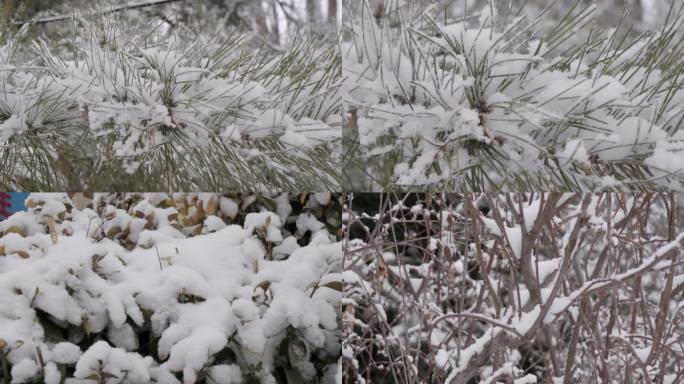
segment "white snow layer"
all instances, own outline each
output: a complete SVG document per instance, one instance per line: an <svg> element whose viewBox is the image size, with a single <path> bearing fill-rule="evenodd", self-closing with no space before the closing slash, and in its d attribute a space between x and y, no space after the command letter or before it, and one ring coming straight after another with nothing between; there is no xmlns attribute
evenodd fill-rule
<svg viewBox="0 0 684 384"><path fill-rule="evenodd" d="M457 178L472 166L485 165L487 176L495 184L519 172L537 173L545 168L541 165L545 160L578 177L585 177L576 168L600 163L640 158L660 176L669 172L681 175L683 150L681 125L682 109L677 107L684 99L684 90L668 80L659 69L651 70L647 53L650 45L644 39L614 50L612 64L603 71L592 71L584 54L563 66L557 65L563 58L538 39L518 43L518 26L527 22L515 17L507 26L492 26L489 8L478 23L450 20L444 24L422 23L422 19L381 26L371 17L352 17L348 27L356 36L342 42L343 72L347 80L343 85L349 116L358 132L358 141L364 161L386 165L382 155L398 156L392 181L401 185L431 185ZM495 148L505 170L487 166L486 157L472 147L472 143ZM423 39L405 40L405 29L424 24L430 27L416 31ZM659 96L656 90L675 87L667 94L671 99ZM613 29L605 35L609 42L618 37ZM583 181L587 183L601 183L587 176ZM414 57L429 57L423 61Z"/></svg>
<svg viewBox="0 0 684 384"><path fill-rule="evenodd" d="M342 246L329 236L317 235L312 245L300 247L292 237L282 240L280 216L267 212L247 215L245 228L237 225L214 226L214 232L186 239L171 227L160 225L157 231L142 230L138 240L146 245L148 238L160 239L147 249L139 246L130 251L107 237L95 242L92 227L106 226L91 209L73 210L71 220L57 223L54 243L45 227L23 211L0 223L0 229L20 228L24 235L9 233L0 239L5 256L0 258L0 337L10 348L8 359L12 365L13 382L24 382L39 373L35 352L40 347L46 364L46 381L59 382L59 373L53 364L76 364L75 379L85 379L106 372L114 384L126 371L127 383L175 382L171 372L183 372L183 383L195 383L199 370L211 366L212 356L229 345L236 346L247 365L261 363L263 376L269 378L278 346L290 329L295 329L312 348L339 354L338 313L342 292L318 286L321 281L341 280ZM37 318L38 309L56 322L94 333L106 330L112 345L104 341L97 342L82 354L78 346L67 342L51 344ZM159 340L159 357L166 360L159 365L150 358L133 353L138 347L138 338L131 325L144 326L147 318ZM238 366L218 365L210 369L224 383L240 383L240 370ZM273 242L281 255L290 255L284 260L271 258L255 232L264 231L267 241ZM169 214L163 208L150 207L155 221L163 224ZM321 230L316 221L308 217L297 226L307 230ZM235 208L229 200L221 199L220 209L228 215L235 215ZM255 300L256 291L263 291L264 300ZM60 211L45 209L46 218Z"/></svg>

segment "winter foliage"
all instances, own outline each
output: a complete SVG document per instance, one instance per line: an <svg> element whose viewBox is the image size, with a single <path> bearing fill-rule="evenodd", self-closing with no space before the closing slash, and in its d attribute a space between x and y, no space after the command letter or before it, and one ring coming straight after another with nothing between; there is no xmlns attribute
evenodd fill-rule
<svg viewBox="0 0 684 384"><path fill-rule="evenodd" d="M449 1L423 2L411 0L362 1L345 14L342 47L347 148L354 153L349 167L356 170L357 190L377 190L383 188L435 188L466 191L631 190L682 189L681 150L684 95L682 80L682 4L674 3L660 25L640 33L624 12L613 29L595 20L597 4L578 1L557 19L549 16L554 8L550 5L536 12L526 2L492 1L483 7L467 7L468 2Z"/></svg>
<svg viewBox="0 0 684 384"><path fill-rule="evenodd" d="M16 213L0 224L0 382L13 383L283 383L338 382L340 377L340 318L342 244L336 240L341 223L339 198L328 193L292 195L284 194L241 195L195 194L99 194L86 206L64 194L31 194L27 201L30 211Z"/></svg>
<svg viewBox="0 0 684 384"><path fill-rule="evenodd" d="M681 250L684 238L674 194L586 194L534 193L526 194L456 194L359 195L348 201L345 211L348 244L345 252L343 314L345 383L629 383L680 383L684 377L683 340L684 273Z"/></svg>
<svg viewBox="0 0 684 384"><path fill-rule="evenodd" d="M327 35L301 32L282 45L266 44L251 30L227 25L216 19L219 10L205 11L200 20L170 16L149 21L124 12L113 14L97 7L91 12L60 21L61 28L25 25L15 33L6 27L0 39L0 143L2 147L0 184L11 190L224 190L229 185L231 190L338 190L341 137L341 60L334 39L334 29Z"/></svg>

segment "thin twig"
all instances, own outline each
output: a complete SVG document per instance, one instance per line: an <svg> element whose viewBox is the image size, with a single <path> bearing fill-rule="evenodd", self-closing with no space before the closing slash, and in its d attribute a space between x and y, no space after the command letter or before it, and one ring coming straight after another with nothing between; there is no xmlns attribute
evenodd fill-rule
<svg viewBox="0 0 684 384"><path fill-rule="evenodd" d="M158 250L158 246L155 245L155 249L157 254L158 259L160 268L160 270L163 270L162 265L162 263L160 255Z"/></svg>

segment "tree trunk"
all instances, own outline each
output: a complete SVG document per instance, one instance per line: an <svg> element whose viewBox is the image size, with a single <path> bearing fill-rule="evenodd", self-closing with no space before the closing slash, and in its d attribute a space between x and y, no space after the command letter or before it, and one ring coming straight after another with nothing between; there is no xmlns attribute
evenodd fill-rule
<svg viewBox="0 0 684 384"><path fill-rule="evenodd" d="M318 25L321 21L321 16L319 0L307 0L306 6L307 12L307 21L314 25Z"/></svg>
<svg viewBox="0 0 684 384"><path fill-rule="evenodd" d="M328 0L328 14L327 14L329 22L334 24L335 26L338 22L337 18L338 8L338 0Z"/></svg>
<svg viewBox="0 0 684 384"><path fill-rule="evenodd" d="M279 18L278 17L277 8L277 4L274 2L270 2L268 6L270 8L273 20L271 36L272 36L272 40L277 46L281 43Z"/></svg>
<svg viewBox="0 0 684 384"><path fill-rule="evenodd" d="M261 0L256 0L252 7L252 11L254 14L254 29L259 37L268 39L269 35L269 31L268 26L266 14L263 4Z"/></svg>

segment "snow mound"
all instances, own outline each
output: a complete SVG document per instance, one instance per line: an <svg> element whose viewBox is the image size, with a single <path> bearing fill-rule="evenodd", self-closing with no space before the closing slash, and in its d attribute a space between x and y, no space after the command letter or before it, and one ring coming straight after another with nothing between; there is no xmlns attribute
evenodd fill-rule
<svg viewBox="0 0 684 384"><path fill-rule="evenodd" d="M265 380L283 367L300 371L304 377L324 376L327 358L335 365L341 352L339 328L341 290L331 289L341 278L342 245L323 228L318 228L318 236L296 247L282 237L291 238L298 224L285 229L276 213L267 211L244 213L241 220L233 220L237 214L232 208L224 214L219 207L222 197L210 194L97 196L89 208L76 209L65 194L31 195L28 200L29 212L18 213L0 224L5 252L0 258L0 339L6 343L13 380L20 382L42 375L61 378L58 367L74 367L73 379L117 383L123 380L131 383L164 382L179 375L184 383L202 382L212 371L226 382L238 382L253 374ZM279 357L280 347L300 344L309 356L295 360ZM282 245L286 248L275 259L273 248ZM308 206L319 206L312 194Z"/></svg>

